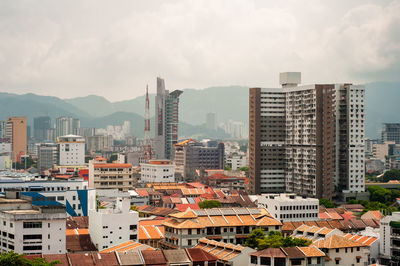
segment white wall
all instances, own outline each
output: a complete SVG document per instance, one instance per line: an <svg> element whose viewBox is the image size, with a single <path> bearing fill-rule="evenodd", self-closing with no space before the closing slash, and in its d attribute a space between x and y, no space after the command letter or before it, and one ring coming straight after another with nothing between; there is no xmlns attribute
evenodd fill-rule
<svg viewBox="0 0 400 266"><path fill-rule="evenodd" d="M99 250L105 249L118 244L129 240L138 241L138 213L134 211L130 211L130 200L127 198L122 199L118 197L115 209L109 209L89 210L89 231L92 241ZM131 239L130 235L136 235L136 239ZM136 226L136 229L131 230L131 225Z"/></svg>
<svg viewBox="0 0 400 266"><path fill-rule="evenodd" d="M175 165L173 164L158 165L152 164L141 164L141 182L175 182L175 176L174 178L175 170Z"/></svg>

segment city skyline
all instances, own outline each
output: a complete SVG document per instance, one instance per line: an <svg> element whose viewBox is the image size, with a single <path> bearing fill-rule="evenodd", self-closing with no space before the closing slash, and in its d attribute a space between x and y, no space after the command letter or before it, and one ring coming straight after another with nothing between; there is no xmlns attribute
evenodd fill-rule
<svg viewBox="0 0 400 266"><path fill-rule="evenodd" d="M265 3L261 1L238 1L206 1L199 3L154 1L143 3L124 1L115 6L99 0L95 5L89 1L74 5L66 1L55 3L46 0L38 7L33 0L22 3L11 1L2 4L3 13L0 17L1 55L3 59L0 63L0 85L3 91L21 94L27 92L64 98L100 95L112 101L116 101L143 95L147 83L151 94L155 92L154 76L160 76L169 81L168 87L172 89L199 88L224 85L259 86L270 87L277 83L277 78L272 74L284 71L302 71L304 84L315 82L322 83L353 82L359 84L374 81L398 81L399 59L399 49L396 43L400 5L398 1L309 1L291 1L283 3Z"/></svg>

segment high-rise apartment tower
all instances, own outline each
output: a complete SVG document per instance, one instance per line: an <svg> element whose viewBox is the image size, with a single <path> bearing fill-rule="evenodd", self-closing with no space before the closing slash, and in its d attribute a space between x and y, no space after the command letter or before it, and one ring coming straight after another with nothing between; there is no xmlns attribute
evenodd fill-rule
<svg viewBox="0 0 400 266"><path fill-rule="evenodd" d="M280 80L282 87L273 89L255 88L250 88L249 109L250 185L253 193L268 193L291 192L306 196L331 199L337 194L351 196L364 192L364 87L350 84L318 84L297 86L301 81L301 74L297 72L281 73Z"/></svg>

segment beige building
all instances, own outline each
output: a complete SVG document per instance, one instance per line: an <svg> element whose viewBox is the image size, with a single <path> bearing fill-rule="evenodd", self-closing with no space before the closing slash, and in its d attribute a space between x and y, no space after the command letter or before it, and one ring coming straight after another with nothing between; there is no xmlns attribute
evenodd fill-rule
<svg viewBox="0 0 400 266"><path fill-rule="evenodd" d="M133 176L133 169L131 164L123 163L107 163L105 158L97 158L96 159L89 161L89 187L99 189L117 189L120 191L126 191L132 189L134 179Z"/></svg>
<svg viewBox="0 0 400 266"><path fill-rule="evenodd" d="M395 142L391 141L387 141L389 142L385 142L382 144L373 144L373 154L374 158L376 158L383 161L384 159L385 161L385 157L389 155L389 146L395 144Z"/></svg>
<svg viewBox="0 0 400 266"><path fill-rule="evenodd" d="M265 231L281 231L282 223L270 216L267 210L263 208L259 209L255 208L214 208L212 209L206 209L194 210L188 209L184 212L169 214L170 219L163 222L165 229L165 240L160 243L162 247L175 249L192 247L198 244L199 239L206 237L210 239L233 244L244 244L249 234L255 229L261 228Z"/></svg>
<svg viewBox="0 0 400 266"><path fill-rule="evenodd" d="M21 160L20 156L26 154L27 152L27 122L26 117L10 117L7 119L6 128L6 138L10 138L9 139L12 145L13 161L19 161Z"/></svg>

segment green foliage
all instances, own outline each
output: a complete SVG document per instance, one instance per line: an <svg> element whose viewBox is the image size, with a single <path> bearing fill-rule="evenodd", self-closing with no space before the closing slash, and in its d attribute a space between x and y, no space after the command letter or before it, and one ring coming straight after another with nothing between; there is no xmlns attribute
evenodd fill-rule
<svg viewBox="0 0 400 266"><path fill-rule="evenodd" d="M229 171L233 169L229 166L227 164L224 168L224 170L228 170Z"/></svg>
<svg viewBox="0 0 400 266"><path fill-rule="evenodd" d="M386 171L383 176L383 182L388 182L390 180L400 180L400 169L395 169L387 171Z"/></svg>
<svg viewBox="0 0 400 266"><path fill-rule="evenodd" d="M290 247L299 246L309 246L312 242L309 240L303 239L291 237L292 236L283 237L281 232L275 231L270 231L267 237L262 229L255 229L248 237L245 243L246 246L260 250L268 248Z"/></svg>
<svg viewBox="0 0 400 266"><path fill-rule="evenodd" d="M389 202L390 204L391 198L391 191L382 187L378 186L371 186L367 188L370 194L370 201L377 201L383 203Z"/></svg>
<svg viewBox="0 0 400 266"><path fill-rule="evenodd" d="M334 208L337 206L334 203L327 199L323 198L322 197L319 201L319 205L322 205L326 207L327 208Z"/></svg>
<svg viewBox="0 0 400 266"><path fill-rule="evenodd" d="M212 208L216 208L221 207L221 203L219 201L215 200L205 200L203 201L198 204L200 208L205 209Z"/></svg>
<svg viewBox="0 0 400 266"><path fill-rule="evenodd" d="M112 163L112 162L117 160L118 159L118 155L117 154L113 154L111 155L109 160L107 160L108 163Z"/></svg>
<svg viewBox="0 0 400 266"><path fill-rule="evenodd" d="M396 228L400 228L400 222L396 221L391 221L389 224L390 226Z"/></svg>
<svg viewBox="0 0 400 266"><path fill-rule="evenodd" d="M25 258L24 255L16 253L12 251L7 253L2 253L0 256L0 266L51 266L56 265L62 263L59 261L53 261L48 263L44 258L34 258L32 261Z"/></svg>

